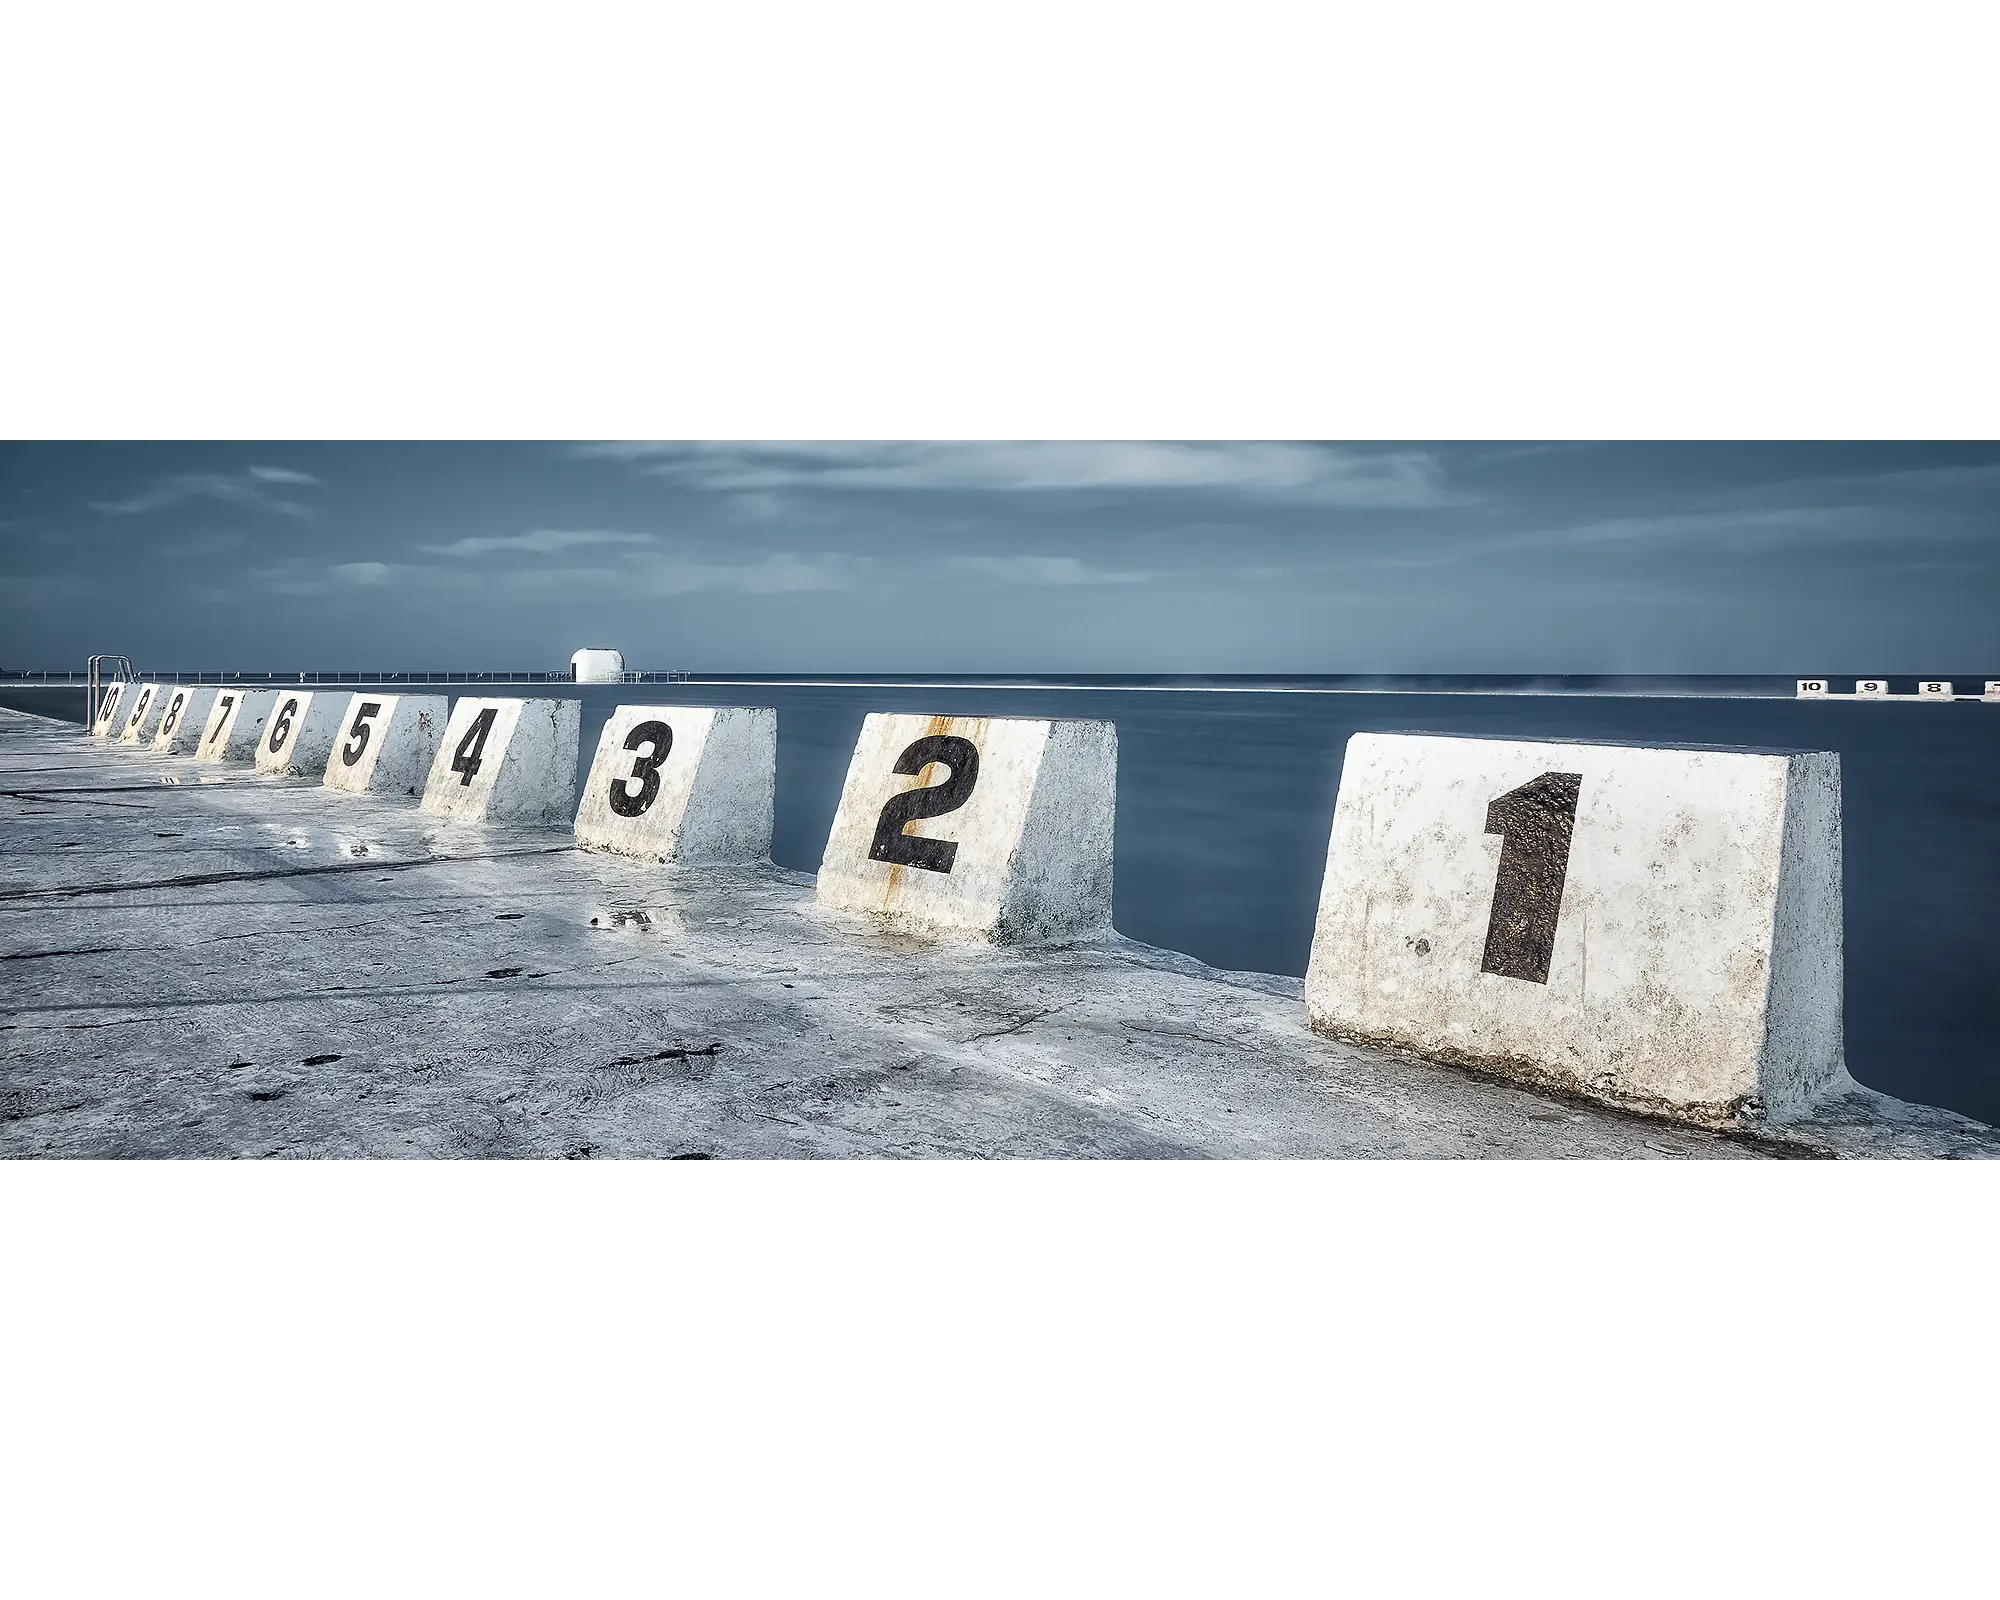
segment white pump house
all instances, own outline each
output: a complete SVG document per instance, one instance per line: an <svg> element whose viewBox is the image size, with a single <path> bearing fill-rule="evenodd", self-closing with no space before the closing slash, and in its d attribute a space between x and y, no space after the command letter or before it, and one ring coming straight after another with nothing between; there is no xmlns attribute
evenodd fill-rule
<svg viewBox="0 0 2000 1600"><path fill-rule="evenodd" d="M572 657L572 680L579 683L613 683L622 681L625 670L622 654L613 649L584 648L576 651Z"/></svg>

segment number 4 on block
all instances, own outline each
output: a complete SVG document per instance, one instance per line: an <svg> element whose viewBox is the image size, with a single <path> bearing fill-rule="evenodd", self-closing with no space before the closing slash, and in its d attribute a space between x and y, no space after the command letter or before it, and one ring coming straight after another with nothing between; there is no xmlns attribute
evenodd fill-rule
<svg viewBox="0 0 2000 1600"><path fill-rule="evenodd" d="M501 821L540 824L568 823L571 813L579 732L579 704L571 699L464 699L455 704L431 766L420 809L448 821Z"/></svg>

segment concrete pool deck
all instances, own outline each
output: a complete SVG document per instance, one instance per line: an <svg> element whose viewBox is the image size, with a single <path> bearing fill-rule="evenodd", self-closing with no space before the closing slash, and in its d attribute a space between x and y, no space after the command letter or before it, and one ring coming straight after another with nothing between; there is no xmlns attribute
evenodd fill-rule
<svg viewBox="0 0 2000 1600"><path fill-rule="evenodd" d="M2000 1130L1860 1089L1762 1137L1728 1136L1603 1108L1311 1033L1297 980L1226 972L1129 940L1039 953L898 938L814 905L810 878L776 868L680 871L575 849L568 830L440 823L408 801L342 795L307 781L93 743L74 725L0 709L0 1157L151 1157L1704 1157L1787 1155L2000 1157Z"/></svg>

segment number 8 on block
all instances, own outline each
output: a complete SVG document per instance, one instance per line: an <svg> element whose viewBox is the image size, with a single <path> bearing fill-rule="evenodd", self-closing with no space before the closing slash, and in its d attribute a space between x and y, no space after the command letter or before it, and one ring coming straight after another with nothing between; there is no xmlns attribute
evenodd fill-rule
<svg viewBox="0 0 2000 1600"><path fill-rule="evenodd" d="M430 771L421 804L422 811L452 821L502 821L528 823L567 823L571 816L579 733L578 702L567 699L461 699L456 702Z"/></svg>
<svg viewBox="0 0 2000 1600"><path fill-rule="evenodd" d="M1116 733L1108 722L933 717L869 714L851 762L817 883L817 901L837 909L870 913L905 931L967 936L999 942L1052 943L1103 937L1111 931L1113 827L1116 785Z"/></svg>
<svg viewBox="0 0 2000 1600"><path fill-rule="evenodd" d="M1827 752L1682 749L1360 733L1347 745L1305 991L1314 1028L1718 1126L1797 1111L1849 1086L1843 1054L1840 777L1838 756Z"/></svg>
<svg viewBox="0 0 2000 1600"><path fill-rule="evenodd" d="M580 846L661 862L696 863L748 863L768 858L772 831L776 748L776 712L769 708L726 708L619 706L604 726L577 811L574 832Z"/></svg>

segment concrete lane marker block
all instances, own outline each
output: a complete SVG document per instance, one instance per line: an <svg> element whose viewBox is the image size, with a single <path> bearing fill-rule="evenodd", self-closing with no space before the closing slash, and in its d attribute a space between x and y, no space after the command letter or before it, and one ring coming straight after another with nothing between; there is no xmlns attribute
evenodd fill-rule
<svg viewBox="0 0 2000 1600"><path fill-rule="evenodd" d="M356 693L347 701L334 749L325 767L324 787L344 793L419 796L424 790L449 718L449 702L446 696Z"/></svg>
<svg viewBox="0 0 2000 1600"><path fill-rule="evenodd" d="M108 739L122 728L121 708L132 685L119 679L105 686L96 717L89 730L92 739Z"/></svg>
<svg viewBox="0 0 2000 1600"><path fill-rule="evenodd" d="M255 768L261 775L322 777L341 726L347 698L346 694L282 690L278 692L255 756Z"/></svg>
<svg viewBox="0 0 2000 1600"><path fill-rule="evenodd" d="M1940 680L1926 680L1918 682L1917 697L1920 700L1939 700L1948 702L1954 699L1953 685L1950 681Z"/></svg>
<svg viewBox="0 0 2000 1600"><path fill-rule="evenodd" d="M2000 701L2000 680L1984 680L1982 699L1989 702Z"/></svg>
<svg viewBox="0 0 2000 1600"><path fill-rule="evenodd" d="M265 724L277 698L273 691L224 686L219 688L195 755L202 762L245 762L254 760Z"/></svg>
<svg viewBox="0 0 2000 1600"><path fill-rule="evenodd" d="M753 862L768 858L772 833L776 745L776 711L770 708L704 708L681 706L619 706L603 729L575 818L574 833L580 846L658 861L688 864Z"/></svg>
<svg viewBox="0 0 2000 1600"><path fill-rule="evenodd" d="M1861 679L1856 681L1853 693L1856 698L1882 700L1889 698L1887 681L1880 679Z"/></svg>
<svg viewBox="0 0 2000 1600"><path fill-rule="evenodd" d="M167 686L151 682L140 682L133 693L128 695L122 723L117 738L118 743L127 745L150 744L164 710Z"/></svg>
<svg viewBox="0 0 2000 1600"><path fill-rule="evenodd" d="M1105 937L1111 932L1117 741L1109 722L941 717L874 713L867 716L852 759L817 881L816 900L826 907L877 915L899 930L1023 943L1054 943Z"/></svg>
<svg viewBox="0 0 2000 1600"><path fill-rule="evenodd" d="M169 690L160 723L151 745L152 753L162 755L192 754L197 748L218 691L210 686L175 686Z"/></svg>
<svg viewBox="0 0 2000 1600"><path fill-rule="evenodd" d="M1807 698L1826 698L1829 692L1826 680L1814 679L1799 679L1797 683L1797 697L1802 699Z"/></svg>
<svg viewBox="0 0 2000 1600"><path fill-rule="evenodd" d="M569 699L461 698L454 706L420 803L423 811L450 821L496 821L569 825L572 821L580 719L578 702Z"/></svg>
<svg viewBox="0 0 2000 1600"><path fill-rule="evenodd" d="M1314 1028L1719 1127L1788 1114L1850 1084L1843 1061L1840 765L1835 753L1680 749L1363 733L1348 741L1304 996Z"/></svg>

